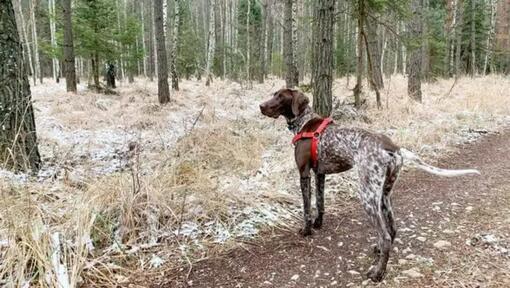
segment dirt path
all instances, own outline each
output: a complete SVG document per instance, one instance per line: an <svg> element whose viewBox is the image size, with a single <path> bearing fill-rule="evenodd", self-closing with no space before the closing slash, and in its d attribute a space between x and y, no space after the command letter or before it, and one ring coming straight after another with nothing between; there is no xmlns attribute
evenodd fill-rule
<svg viewBox="0 0 510 288"><path fill-rule="evenodd" d="M464 177L452 179L439 178L417 171L404 172L394 192L394 208L397 218L398 238L391 256L387 275L381 287L510 287L510 180L510 129L501 133L488 136L473 144L460 148L457 152L432 164L454 168L475 167L482 172L482 177ZM246 243L222 258L208 260L194 265L188 278L186 270L166 275L164 282L155 283L152 287L341 287L378 286L367 281L364 275L371 262L370 245L374 243L374 233L368 223L358 201L346 204L339 215L326 215L324 228L308 238L303 238L294 232L278 232L254 243Z"/></svg>

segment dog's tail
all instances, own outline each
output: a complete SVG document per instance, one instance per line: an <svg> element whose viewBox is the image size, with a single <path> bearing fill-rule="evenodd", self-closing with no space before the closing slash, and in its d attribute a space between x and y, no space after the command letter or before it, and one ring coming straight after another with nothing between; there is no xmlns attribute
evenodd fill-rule
<svg viewBox="0 0 510 288"><path fill-rule="evenodd" d="M404 165L409 163L418 168L432 174L440 176L448 177L452 177L471 174L481 175L479 171L475 169L461 169L457 170L443 169L430 165L424 162L419 156L412 152L406 149L400 148L400 153L404 160Z"/></svg>

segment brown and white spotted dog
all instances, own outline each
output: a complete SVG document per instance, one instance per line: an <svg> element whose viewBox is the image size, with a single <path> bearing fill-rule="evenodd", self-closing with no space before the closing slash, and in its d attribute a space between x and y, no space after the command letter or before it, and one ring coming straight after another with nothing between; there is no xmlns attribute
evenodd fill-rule
<svg viewBox="0 0 510 288"><path fill-rule="evenodd" d="M354 167L358 170L360 185L359 197L371 223L377 231L378 239L374 264L368 271L367 276L372 280L377 282L383 279L392 244L396 235L396 228L391 203L391 191L398 177L400 170L404 164L411 164L430 173L448 177L469 174L480 174L477 170L470 169L464 170L447 170L431 166L425 163L415 154L396 145L387 136L356 128L343 128L333 123L328 126L320 136L318 147L318 164L314 168L311 159L311 139L302 139L295 143L295 160L299 170L304 212L304 227L299 231L305 236L312 234L312 228L319 229L323 225L324 205L324 193L325 175L337 173L346 171ZM315 131L322 121L318 115L313 113L310 107L308 98L302 93L296 90L288 89L282 89L274 93L273 97L259 106L263 115L275 118L283 115L287 121L289 130L295 133ZM311 169L315 173L317 215L312 224L312 217L310 212L311 200Z"/></svg>

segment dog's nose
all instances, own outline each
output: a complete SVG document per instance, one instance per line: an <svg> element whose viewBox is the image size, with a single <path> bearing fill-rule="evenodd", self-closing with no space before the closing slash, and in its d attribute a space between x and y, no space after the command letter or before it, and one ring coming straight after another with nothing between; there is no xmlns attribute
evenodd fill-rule
<svg viewBox="0 0 510 288"><path fill-rule="evenodd" d="M259 105L260 110L262 111L266 108L265 107L264 103L263 103Z"/></svg>

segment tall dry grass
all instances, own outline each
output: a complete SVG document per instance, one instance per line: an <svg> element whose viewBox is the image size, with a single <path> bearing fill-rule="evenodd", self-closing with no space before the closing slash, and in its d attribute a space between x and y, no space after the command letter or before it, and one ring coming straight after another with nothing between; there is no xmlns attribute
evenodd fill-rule
<svg viewBox="0 0 510 288"><path fill-rule="evenodd" d="M135 85L120 87L120 96L105 96L83 91L77 96L64 94L62 87L51 83L34 89L43 154L59 173L54 180L18 183L4 179L0 180L0 285L8 287L75 287L85 283L98 286L113 286L127 281L131 273L190 263L215 251L218 243L234 243L238 237L255 234L258 226L291 224L300 205L289 134L282 120L270 120L259 115L257 104L284 83L276 79L247 91L235 83L217 81L208 89L201 83L186 81L169 106L160 108L155 102L155 84L140 80ZM441 80L424 86L424 104L410 102L406 96L406 80L399 75L386 80L386 89L382 91L384 108L378 111L373 104L374 95L367 93L368 106L365 112L372 123L357 122L344 124L364 127L390 134L397 143L417 151L438 152L466 139L470 129L494 129L508 122L510 111L509 80L499 76L470 79L462 78L452 88L453 80ZM83 151L107 151L114 153L121 148L120 159L100 158L124 163L121 169L103 174L92 173L98 159L83 157ZM337 79L334 86L335 94L340 102L352 94L344 79ZM349 174L330 179L339 183L335 190L350 191ZM67 141L78 135L81 142ZM79 181L71 175L81 172Z"/></svg>

